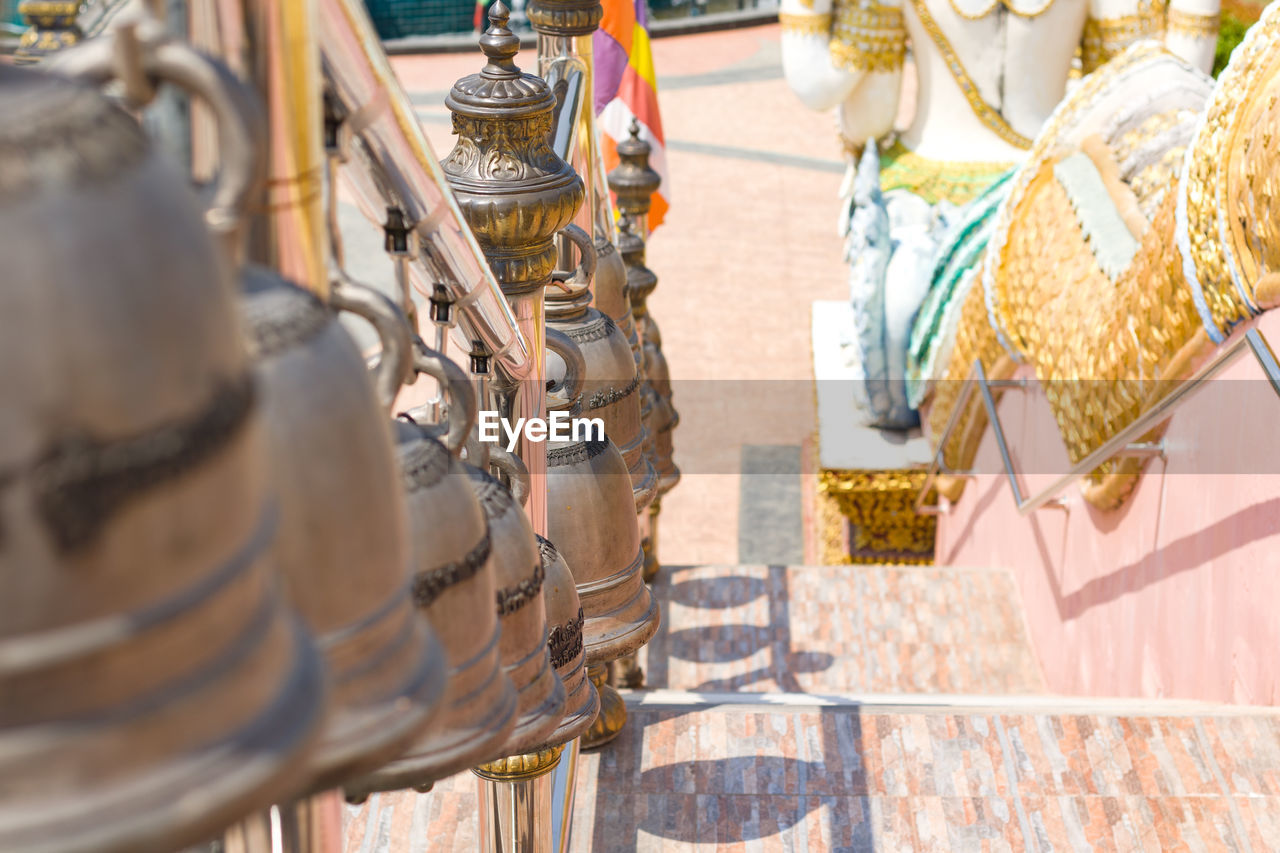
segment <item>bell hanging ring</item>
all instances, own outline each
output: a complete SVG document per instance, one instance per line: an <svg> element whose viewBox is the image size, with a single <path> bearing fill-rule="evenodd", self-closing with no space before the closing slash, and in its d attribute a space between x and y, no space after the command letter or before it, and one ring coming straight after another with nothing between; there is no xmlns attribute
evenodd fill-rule
<svg viewBox="0 0 1280 853"><path fill-rule="evenodd" d="M571 287L562 293L552 289L547 291L547 327L563 332L581 348L587 366L582 408L585 416L602 418L607 433L621 452L632 478L634 513L646 508L656 494L657 474L644 452L645 436L641 415L639 380L635 358L629 343L613 319L590 305L591 292L589 287ZM595 249L586 233L575 226L568 226L561 232L579 247L584 266L595 269ZM572 282L591 276L580 271L567 281Z"/></svg>
<svg viewBox="0 0 1280 853"><path fill-rule="evenodd" d="M412 366L415 373L430 376L436 380L444 396L446 417L436 423L431 423L427 406L407 412L408 417L424 429L428 435L445 443L453 457L459 456L465 448L475 422L477 411L476 394L466 373L456 363L430 347L419 338L415 337L413 344Z"/></svg>
<svg viewBox="0 0 1280 853"><path fill-rule="evenodd" d="M167 851L200 841L248 812L292 795L303 785L325 704L319 656L271 582L269 548L277 526L265 474L268 463L262 388L253 378L237 323L230 270L210 236L188 182L152 150L136 121L85 85L34 71L0 67L0 240L7 248L4 288L0 288L0 395L0 715L0 849L7 851ZM152 75L168 80L165 63L208 68L211 61L174 44Z"/></svg>
<svg viewBox="0 0 1280 853"><path fill-rule="evenodd" d="M290 598L317 637L324 654L333 692L333 707L316 763L314 791L338 785L353 775L373 769L400 754L428 725L445 692L445 654L429 625L417 613L410 598L408 519L388 423L361 355L332 312L314 296L259 268L244 269L244 312L265 395L270 438L270 465L281 507L281 529L273 550ZM395 309L340 281L333 284L333 301L372 314L382 334L394 328ZM381 370L397 370L404 342L386 338Z"/></svg>
<svg viewBox="0 0 1280 853"><path fill-rule="evenodd" d="M395 424L397 453L408 504L414 574L413 593L415 604L434 626L445 649L449 673L442 714L430 730L398 758L345 786L348 799L359 800L373 792L413 787L423 791L437 781L499 755L516 722L517 702L513 683L502 667L494 574L490 562L491 542L486 518L471 489L466 467L456 458L456 452L429 435L430 428L402 419ZM446 435L455 436L457 424L469 424L474 417L474 399L464 373L448 370L441 362L453 364L418 342L414 368L435 376L448 393L450 418ZM455 437L450 445L461 447Z"/></svg>

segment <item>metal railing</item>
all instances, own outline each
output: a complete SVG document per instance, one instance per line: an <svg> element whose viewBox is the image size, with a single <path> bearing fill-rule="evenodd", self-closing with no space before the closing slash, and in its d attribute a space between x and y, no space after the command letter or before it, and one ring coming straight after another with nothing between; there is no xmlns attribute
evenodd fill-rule
<svg viewBox="0 0 1280 853"><path fill-rule="evenodd" d="M416 240L408 273L416 289L429 296L437 284L443 286L455 308L466 339L480 342L491 354L493 367L505 383L513 384L528 377L536 358L453 196L441 166L417 120L410 101L380 46L359 0L326 0L318 5L320 47L324 76L331 93L347 114L355 144L351 148L352 160L342 172L369 222L380 226L387 205L395 205L411 224Z"/></svg>
<svg viewBox="0 0 1280 853"><path fill-rule="evenodd" d="M1051 503L1068 486L1110 461L1120 458L1163 456L1163 442L1143 442L1135 440L1167 421L1177 408L1212 378L1220 373L1247 351L1251 352L1263 370L1274 392L1280 397L1280 364L1264 336L1256 329L1250 329L1238 340L1215 355L1211 360L1135 419L1045 488L1029 497L1024 495L992 393L993 388L1026 388L1026 380L987 380L981 361L976 361L941 435L923 484L915 500L916 513L935 514L940 510L924 503L939 474L966 477L973 476L974 471L955 471L948 469L943 458L948 441L976 388L979 392L992 429L1004 470L1020 514L1025 516Z"/></svg>

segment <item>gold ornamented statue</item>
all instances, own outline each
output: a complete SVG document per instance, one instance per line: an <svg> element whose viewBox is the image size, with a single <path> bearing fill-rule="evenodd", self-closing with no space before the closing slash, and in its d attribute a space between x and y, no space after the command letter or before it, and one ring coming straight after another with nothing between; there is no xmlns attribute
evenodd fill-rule
<svg viewBox="0 0 1280 853"><path fill-rule="evenodd" d="M1244 321L1280 303L1280 224L1272 138L1280 129L1280 9L1273 3L1245 38L1216 83L1157 44L1134 45L1085 80L1057 110L1016 175L996 222L981 269L982 288L966 301L955 347L940 388L958 386L977 358L997 374L1019 360L1032 366L1044 389L1071 460L1079 461L1151 408ZM1126 459L1104 465L1082 484L1083 497L1098 509L1113 509L1126 500L1143 468L1142 460ZM947 464L964 468L973 451L974 429L961 426L947 446ZM955 396L938 394L929 417L935 430L951 416ZM981 422L981 413L965 412L967 423Z"/></svg>
<svg viewBox="0 0 1280 853"><path fill-rule="evenodd" d="M1207 70L1213 54L1207 23L1217 12L1216 0L1176 0L1168 10L1162 0L838 0L782 0L783 68L794 93L815 110L837 109L839 131L849 166L843 188L842 232L849 266L853 326L841 339L842 367L852 379L862 426L909 431L919 423L918 408L930 400L936 380L948 375L954 354L1012 358L1017 352L1004 325L979 333L964 324L992 311L988 243L1000 230L999 219L1016 201L1006 195L1026 193L1028 162L1044 163L1034 141L1047 136L1072 77L1100 66L1138 41L1167 38L1170 50ZM1147 187L1146 196L1167 185L1179 147L1159 133L1173 129L1159 104L1146 125L1118 130L1112 144L1137 146L1125 179ZM871 511L910 473L906 470L828 472L827 492L837 494L858 530L869 530L886 514ZM900 99L907 41L911 41L917 109L904 113ZM1129 211L1134 244L1159 204L1149 198ZM956 389L937 382L942 411L948 412ZM973 430L982 427L978 418L966 415ZM1095 181L1087 192L1111 187ZM1111 272L1123 265L1109 258Z"/></svg>

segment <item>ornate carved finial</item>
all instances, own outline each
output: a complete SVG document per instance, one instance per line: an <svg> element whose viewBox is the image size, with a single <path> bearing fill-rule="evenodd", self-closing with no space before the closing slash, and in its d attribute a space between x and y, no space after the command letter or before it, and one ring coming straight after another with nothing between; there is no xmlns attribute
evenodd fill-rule
<svg viewBox="0 0 1280 853"><path fill-rule="evenodd" d="M637 222L647 215L651 206L651 195L660 187L661 176L649 166L651 147L640 135L639 121L633 118L630 128L629 138L620 142L617 147L620 163L608 176L609 186L616 195L619 209L623 214L628 214Z"/></svg>
<svg viewBox="0 0 1280 853"><path fill-rule="evenodd" d="M519 38L512 33L508 27L510 12L501 0L497 0L490 9L489 14L490 27L479 39L480 48L490 60L481 74L491 79L517 77L521 74L520 69L514 64L514 59L520 48Z"/></svg>
<svg viewBox="0 0 1280 853"><path fill-rule="evenodd" d="M589 35L597 29L603 16L603 10L600 0L531 0L527 12L531 25L539 34L557 36L574 36Z"/></svg>
<svg viewBox="0 0 1280 853"><path fill-rule="evenodd" d="M548 144L555 98L543 79L520 71L513 61L520 43L506 26L510 14L500 1L490 11L491 26L479 40L488 61L482 71L458 80L444 102L451 111L457 145L441 163L460 205L505 293L512 295L529 292L550 283L556 257L554 235L570 221L584 199L583 183L571 166L558 157Z"/></svg>

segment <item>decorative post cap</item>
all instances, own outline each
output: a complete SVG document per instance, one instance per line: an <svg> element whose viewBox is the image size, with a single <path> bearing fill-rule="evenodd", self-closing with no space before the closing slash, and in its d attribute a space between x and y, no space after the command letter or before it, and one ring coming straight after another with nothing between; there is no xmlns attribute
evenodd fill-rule
<svg viewBox="0 0 1280 853"><path fill-rule="evenodd" d="M478 42L489 61L480 72L458 80L446 98L458 143L441 164L460 206L505 293L513 295L529 292L550 283L556 260L554 236L569 223L584 199L584 185L572 167L553 152L548 143L555 98L543 79L520 71L513 60L519 49L519 39L507 27L510 12L500 0L489 11L491 25Z"/></svg>
<svg viewBox="0 0 1280 853"><path fill-rule="evenodd" d="M639 136L639 121L633 118L630 128L630 137L618 144L617 150L620 160L619 165L608 174L608 184L617 196L619 210L638 219L648 214L651 206L651 196L661 185L661 176L649 166L651 146Z"/></svg>
<svg viewBox="0 0 1280 853"><path fill-rule="evenodd" d="M604 14L600 0L531 0L527 10L529 20L534 29L541 35L573 37L592 34L597 28Z"/></svg>

